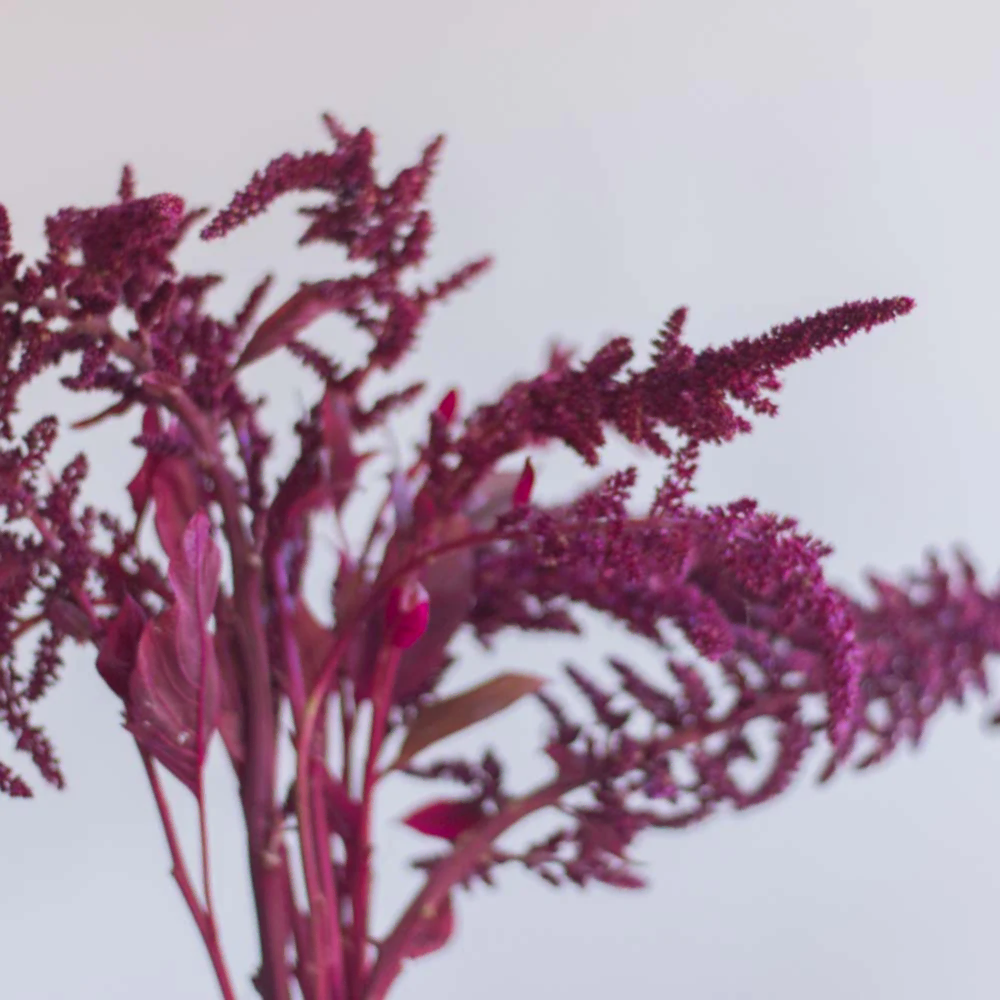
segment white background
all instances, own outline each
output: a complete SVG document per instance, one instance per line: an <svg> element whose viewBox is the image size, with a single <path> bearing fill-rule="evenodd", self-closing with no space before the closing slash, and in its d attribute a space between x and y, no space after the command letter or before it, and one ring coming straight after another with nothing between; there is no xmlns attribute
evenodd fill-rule
<svg viewBox="0 0 1000 1000"><path fill-rule="evenodd" d="M895 572L918 562L925 547L968 542L991 581L1000 558L996 476L997 255L1000 67L995 14L980 0L918 5L900 0L642 2L589 0L357 2L175 0L170 4L5 0L0 5L0 190L22 249L38 251L43 216L61 205L110 200L122 162L134 162L143 194L166 189L216 207L274 154L322 146L321 110L376 130L386 171L411 160L438 130L451 136L433 195L438 270L486 249L499 264L477 287L434 316L416 371L475 400L537 366L553 333L590 348L619 330L646 341L674 305L691 306L691 341L719 343L849 299L907 293L919 300L917 313L838 352L803 365L789 377L780 417L707 459L700 484L711 501L750 493L837 545L831 574L856 589L867 566ZM983 706L942 717L918 755L905 751L874 774L845 776L821 791L804 779L775 805L639 844L655 886L645 894L555 892L516 873L460 902L458 937L444 954L413 966L397 989L399 998L621 997L734 998L986 998L995 994L1000 878L1000 739L982 732ZM212 997L211 972L174 885L137 756L118 724L118 709L85 657L77 655L41 714L63 756L71 788L25 803L0 800L0 993L15 1000ZM243 989L256 952L237 806L218 753L212 767L213 837L226 950ZM186 261L233 275L228 303L273 266L286 286L323 273L323 253L296 256L290 204L221 247L192 248ZM111 491L136 468L136 452L100 438L91 447L94 498L121 506ZM379 897L389 912L411 887L402 856L424 846L390 822ZM514 714L489 735L530 749L538 719ZM300 405L280 365L262 377L290 414ZM546 671L571 650L549 646L514 666ZM594 646L613 649L611 632L596 632ZM401 813L401 798L385 804L388 822ZM490 666L470 659L466 679Z"/></svg>

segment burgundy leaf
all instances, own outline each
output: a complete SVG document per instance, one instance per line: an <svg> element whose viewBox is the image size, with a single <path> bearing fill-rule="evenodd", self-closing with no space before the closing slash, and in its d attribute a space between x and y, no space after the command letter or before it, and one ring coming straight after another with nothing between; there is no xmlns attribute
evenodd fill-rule
<svg viewBox="0 0 1000 1000"><path fill-rule="evenodd" d="M647 887L647 881L631 869L621 866L597 868L591 873L596 880L613 887L625 889L641 889Z"/></svg>
<svg viewBox="0 0 1000 1000"><path fill-rule="evenodd" d="M136 669L131 676L126 726L139 744L193 792L197 794L201 756L198 751L197 727L198 707L198 691L180 666L177 655L177 610L170 608L145 624L139 645Z"/></svg>
<svg viewBox="0 0 1000 1000"><path fill-rule="evenodd" d="M235 367L242 368L267 355L288 343L317 318L336 309L340 303L340 297L331 297L326 290L333 282L320 285L302 285L298 291L261 322L247 344Z"/></svg>
<svg viewBox="0 0 1000 1000"><path fill-rule="evenodd" d="M208 629L208 621L216 602L222 558L212 539L207 515L200 510L191 520L170 563L169 574L176 602L145 626L139 645L138 665L131 678L128 728L149 752L195 793L211 735L218 724L221 701L220 673L214 640Z"/></svg>
<svg viewBox="0 0 1000 1000"><path fill-rule="evenodd" d="M479 531L491 527L499 515L509 511L514 504L514 493L523 475L523 472L492 472L486 475L472 491L466 502L466 511L472 526Z"/></svg>
<svg viewBox="0 0 1000 1000"><path fill-rule="evenodd" d="M177 457L168 457L160 460L151 475L150 490L155 506L155 524L160 543L171 561L177 553L185 528L199 506L201 493L195 471L188 459Z"/></svg>
<svg viewBox="0 0 1000 1000"><path fill-rule="evenodd" d="M92 416L75 421L71 425L72 429L77 430L86 429L104 422L108 418L128 412L135 403L134 398L126 396L118 400Z"/></svg>
<svg viewBox="0 0 1000 1000"><path fill-rule="evenodd" d="M160 459L159 456L147 452L139 469L127 488L130 495L135 513L137 518L141 517L151 494L153 472ZM153 436L162 433L157 407L150 406L145 409L142 421L142 432L144 436Z"/></svg>
<svg viewBox="0 0 1000 1000"><path fill-rule="evenodd" d="M214 609L219 588L221 568L221 554L211 535L211 525L207 514L200 509L190 520L181 537L181 544L176 555L170 562L168 574L180 615L179 624L193 634L182 637L187 648L178 647L180 652L193 662L202 659L202 638L194 634L202 630L207 634L208 623Z"/></svg>
<svg viewBox="0 0 1000 1000"><path fill-rule="evenodd" d="M320 787L326 807L327 825L346 843L352 843L361 820L362 808L360 803L350 797L343 783L329 772L325 766L318 766L314 769L321 773Z"/></svg>
<svg viewBox="0 0 1000 1000"><path fill-rule="evenodd" d="M218 727L224 744L238 773L247 758L244 737L245 715L243 705L243 688L237 665L239 661L236 631L231 601L220 592L216 604L216 629L214 639L216 658L219 667L220 683L220 707Z"/></svg>
<svg viewBox="0 0 1000 1000"><path fill-rule="evenodd" d="M321 674L333 641L333 632L317 620L303 597L299 596L295 604L292 622L307 694L311 690Z"/></svg>
<svg viewBox="0 0 1000 1000"><path fill-rule="evenodd" d="M420 833L453 841L479 822L483 816L482 804L476 800L440 800L418 809L403 820L404 824Z"/></svg>
<svg viewBox="0 0 1000 1000"><path fill-rule="evenodd" d="M135 667L140 638L146 623L146 616L141 607L129 594L125 598L117 614L107 622L106 630L97 655L96 666L99 673L108 685L123 701L127 699L130 678Z"/></svg>
<svg viewBox="0 0 1000 1000"><path fill-rule="evenodd" d="M409 728L406 738L393 767L402 767L415 755L430 745L467 728L506 709L525 696L537 692L544 683L543 679L526 674L506 673L462 693L422 707Z"/></svg>
<svg viewBox="0 0 1000 1000"><path fill-rule="evenodd" d="M402 957L413 959L433 953L444 947L453 935L455 924L454 910L451 895L447 894L435 907L425 908L421 915L421 920L407 939Z"/></svg>
<svg viewBox="0 0 1000 1000"><path fill-rule="evenodd" d="M80 642L92 638L94 634L94 628L89 617L76 601L57 597L50 602L48 608L48 615L51 622L59 631Z"/></svg>
<svg viewBox="0 0 1000 1000"><path fill-rule="evenodd" d="M347 398L344 394L327 392L320 403L320 422L330 497L336 510L340 510L353 490L358 471L370 455L355 453L353 446L353 430Z"/></svg>

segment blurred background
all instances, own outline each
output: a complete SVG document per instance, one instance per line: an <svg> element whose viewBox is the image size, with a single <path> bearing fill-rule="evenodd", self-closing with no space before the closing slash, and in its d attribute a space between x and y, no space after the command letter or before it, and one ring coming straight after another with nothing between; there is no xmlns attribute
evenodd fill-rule
<svg viewBox="0 0 1000 1000"><path fill-rule="evenodd" d="M706 502L752 495L837 546L829 568L837 583L862 594L867 567L895 574L918 564L927 548L966 544L991 582L1000 563L995 416L1000 352L995 301L1000 162L998 15L976 0L917 5L895 0L672 2L668 0L509 0L505 3L174 0L171 4L0 0L0 200L9 208L19 249L39 252L44 216L59 207L111 201L123 162L135 164L141 194L169 190L216 208L275 154L324 147L320 111L375 130L386 175L416 158L425 141L441 130L450 137L430 200L438 221L433 273L487 250L498 259L488 276L433 317L411 370L442 392L455 383L472 403L540 365L552 336L592 349L611 333L629 333L645 344L675 305L689 305L692 344L722 343L847 300L908 293L918 300L915 314L790 372L777 419L706 457L699 483ZM985 998L995 993L995 944L1000 926L1000 734L984 733L984 705L942 715L917 754L904 749L880 769L817 788L805 774L789 794L759 810L639 842L654 888L640 894L555 891L516 871L460 900L458 933L447 951L411 966L393 996L412 998L609 997L764 998ZM212 974L176 888L139 759L119 724L119 707L81 654L39 712L64 760L70 789L25 802L0 801L0 990L12 1000L212 997ZM332 271L326 251L297 252L291 200L223 243L187 247L183 263L231 277L216 301L231 307L265 270L277 270L281 290ZM217 747L211 769L213 844L225 950L243 988L257 955L237 798ZM426 845L397 823L409 800L405 789L385 803L378 897L386 920L416 885L403 860ZM91 439L91 498L121 508L118 490L139 464L126 432ZM255 375L289 420L312 400L281 364ZM512 712L485 734L530 762L539 719ZM505 646L503 666L546 671L571 651L557 644ZM561 457L540 468L539 495L562 495L578 471ZM597 629L589 646L612 651L618 634ZM488 665L471 645L467 679ZM182 823L194 818L189 802L177 797ZM631 459L617 446L608 462Z"/></svg>

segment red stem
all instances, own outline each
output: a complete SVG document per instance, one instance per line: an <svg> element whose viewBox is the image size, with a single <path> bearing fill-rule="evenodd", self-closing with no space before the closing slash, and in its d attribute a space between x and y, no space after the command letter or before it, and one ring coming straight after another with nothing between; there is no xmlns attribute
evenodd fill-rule
<svg viewBox="0 0 1000 1000"><path fill-rule="evenodd" d="M303 1000L315 1000L312 978L306 966L310 952L307 922L304 914L299 910L290 880L286 880L286 905L291 916L291 922L297 957L297 966L296 973L303 996ZM282 856L288 864L283 843L281 848Z"/></svg>
<svg viewBox="0 0 1000 1000"><path fill-rule="evenodd" d="M299 841L303 867L310 890L310 912L312 916L313 944L314 987L318 1000L328 994L326 970L328 965L333 977L335 996L342 996L343 954L339 917L339 903L329 847L330 838L321 792L306 788L312 802L312 809L299 810ZM293 603L289 593L287 574L279 553L272 561L272 578L276 591L285 670L296 729L301 730L307 695L301 661L292 623ZM306 750L307 756L312 756L312 744Z"/></svg>
<svg viewBox="0 0 1000 1000"><path fill-rule="evenodd" d="M525 797L512 801L497 814L466 833L457 843L453 851L431 870L423 888L413 900L379 949L379 955L360 1000L383 1000L402 968L411 935L417 930L426 913L434 911L454 885L470 874L496 839L529 814L556 804L562 796L588 782L589 777L558 778ZM802 697L799 691L777 691L756 703L712 723L676 732L660 741L657 750L666 753L730 728L743 725L755 716L772 714Z"/></svg>
<svg viewBox="0 0 1000 1000"><path fill-rule="evenodd" d="M266 634L263 626L261 558L252 546L242 522L240 496L220 449L216 429L180 386L167 386L154 382L146 385L149 396L175 413L190 431L212 476L217 499L223 514L223 529L232 558L233 590L236 629L246 681L247 719L245 736L246 758L241 790L247 831L249 860L261 942L260 990L265 1000L291 1000L285 948L292 932L284 905L288 872L279 855L275 854L272 837L281 826L275 800L276 774L276 716Z"/></svg>
<svg viewBox="0 0 1000 1000"><path fill-rule="evenodd" d="M502 811L471 830L457 842L455 849L431 870L424 885L380 947L378 957L359 1000L383 1000L402 968L411 935L418 929L426 913L434 911L454 885L472 872L494 840L531 813L555 804L562 796L582 782L577 780L557 779L522 798L509 802Z"/></svg>
<svg viewBox="0 0 1000 1000"><path fill-rule="evenodd" d="M203 648L200 655L201 663L199 679L199 689L196 730L198 770L196 790L202 869L203 894L206 915L210 926L215 928L216 924L211 879L210 853L204 787L204 767L207 750L205 743L205 724L207 691L206 674L208 662L207 650ZM205 643L206 637L202 626L201 642Z"/></svg>
<svg viewBox="0 0 1000 1000"><path fill-rule="evenodd" d="M224 1000L237 1000L219 943L216 925L210 902L204 909L195 894L177 838L167 801L151 758L144 750L138 748L145 768L159 813L172 861L172 874L200 932L214 969ZM201 801L199 796L199 810L201 810ZM203 842L203 852L206 846Z"/></svg>
<svg viewBox="0 0 1000 1000"><path fill-rule="evenodd" d="M353 879L352 888L354 947L353 996L360 999L366 970L371 882L371 853L372 849L370 831L373 792L377 775L377 761L384 739L396 674L402 650L395 646L386 646L379 655L371 697L373 710L369 747L364 772L359 823L354 846L352 871Z"/></svg>
<svg viewBox="0 0 1000 1000"><path fill-rule="evenodd" d="M335 886L331 877L328 886L334 895L327 897L324 892L324 880L320 868L319 854L320 846L316 837L317 824L314 812L316 800L312 790L312 750L319 720L323 715L327 695L347 640L346 636L336 643L324 666L323 673L307 701L297 736L297 769L296 784L300 842L302 851L303 871L310 906L312 938L316 980L315 989L316 1000L326 1000L330 995L327 979L327 963L321 958L327 951L325 944L337 934L333 968L338 1000L343 1000L344 990L342 955L339 903L335 905ZM329 852L329 838L322 843L322 851ZM337 926L325 930L326 922Z"/></svg>

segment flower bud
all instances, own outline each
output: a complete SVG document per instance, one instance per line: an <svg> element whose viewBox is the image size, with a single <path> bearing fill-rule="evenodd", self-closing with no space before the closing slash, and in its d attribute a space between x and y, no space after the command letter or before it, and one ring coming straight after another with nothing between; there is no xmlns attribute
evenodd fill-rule
<svg viewBox="0 0 1000 1000"><path fill-rule="evenodd" d="M523 470L517 483L514 488L512 500L513 506L523 506L529 503L533 488L535 475L533 466L529 457L525 462Z"/></svg>
<svg viewBox="0 0 1000 1000"><path fill-rule="evenodd" d="M418 581L410 579L390 593L386 612L388 642L400 649L406 649L413 645L425 632L429 619L429 596L423 585Z"/></svg>
<svg viewBox="0 0 1000 1000"><path fill-rule="evenodd" d="M458 394L456 389L451 389L443 398L439 404L436 411L439 417L447 424L451 422L457 412L458 398Z"/></svg>

